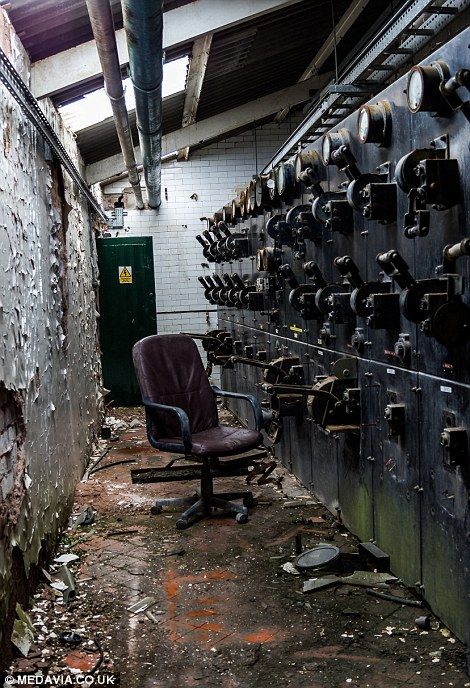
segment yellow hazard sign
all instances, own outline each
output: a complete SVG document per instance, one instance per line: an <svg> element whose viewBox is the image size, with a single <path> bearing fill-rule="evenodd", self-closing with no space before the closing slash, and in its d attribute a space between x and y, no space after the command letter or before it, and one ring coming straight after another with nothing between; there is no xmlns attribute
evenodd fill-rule
<svg viewBox="0 0 470 688"><path fill-rule="evenodd" d="M132 266L119 266L119 283L122 284L132 284Z"/></svg>

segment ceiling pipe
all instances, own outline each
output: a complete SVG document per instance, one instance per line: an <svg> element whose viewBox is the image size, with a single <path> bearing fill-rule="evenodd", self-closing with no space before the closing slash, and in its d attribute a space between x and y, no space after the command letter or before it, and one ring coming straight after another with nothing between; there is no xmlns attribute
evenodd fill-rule
<svg viewBox="0 0 470 688"><path fill-rule="evenodd" d="M151 208L158 208L161 203L161 148L163 56L163 0L121 0L129 56L130 74L135 93L137 122L144 174L148 195L148 203Z"/></svg>
<svg viewBox="0 0 470 688"><path fill-rule="evenodd" d="M135 196L137 208L142 209L144 205L133 145L131 131L122 82L120 64L117 49L112 11L109 0L86 0L88 12L104 77L105 90L110 100L115 124L125 165L127 169L129 178Z"/></svg>
<svg viewBox="0 0 470 688"><path fill-rule="evenodd" d="M112 183L128 178L128 172L123 172L111 176L98 182L102 188ZM165 154L161 156L161 161L162 165L167 162L169 162L178 159L179 153L180 151L176 150L169 153ZM137 169L139 172L143 170L142 164L137 165Z"/></svg>

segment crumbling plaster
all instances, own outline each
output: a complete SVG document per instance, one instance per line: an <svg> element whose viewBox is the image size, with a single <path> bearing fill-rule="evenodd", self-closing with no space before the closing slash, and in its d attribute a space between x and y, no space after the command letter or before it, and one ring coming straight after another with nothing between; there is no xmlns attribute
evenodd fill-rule
<svg viewBox="0 0 470 688"><path fill-rule="evenodd" d="M101 375L97 339L96 302L92 284L96 268L88 205L75 193L73 181L49 157L42 140L5 88L0 86L0 382L16 402L17 425L25 429L17 435L14 461L10 452L0 466L0 583L0 628L5 632L0 638L0 649L5 645L10 623L3 623L16 597L19 580L12 580L14 547L21 552L24 567L24 580L28 579L31 567L41 560L67 516L75 485L82 475L91 442L99 424ZM0 44L26 83L29 75L28 58L4 11L0 9ZM48 100L41 105L78 168L83 168L73 135L63 126L59 115ZM15 508L7 509L14 496Z"/></svg>

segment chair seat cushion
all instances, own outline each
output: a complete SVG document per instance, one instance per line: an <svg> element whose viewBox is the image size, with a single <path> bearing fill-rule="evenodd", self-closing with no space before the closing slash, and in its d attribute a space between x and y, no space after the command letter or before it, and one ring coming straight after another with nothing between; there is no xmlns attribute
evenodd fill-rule
<svg viewBox="0 0 470 688"><path fill-rule="evenodd" d="M256 447L261 444L262 440L261 434L254 430L224 426L218 426L200 432L192 434L192 448L191 453L197 456L209 455L216 456L228 455L242 452ZM158 441L168 443L182 441L176 438L162 438Z"/></svg>

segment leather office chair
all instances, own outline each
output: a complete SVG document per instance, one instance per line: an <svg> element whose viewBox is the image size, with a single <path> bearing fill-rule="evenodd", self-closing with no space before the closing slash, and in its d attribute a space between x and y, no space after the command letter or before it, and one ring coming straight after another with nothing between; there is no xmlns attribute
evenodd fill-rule
<svg viewBox="0 0 470 688"><path fill-rule="evenodd" d="M133 349L133 360L146 411L147 436L152 447L162 451L183 453L185 458L201 463L201 492L189 498L158 500L151 512L160 513L163 506L190 506L175 523L178 529L186 528L193 517L210 515L213 507L235 514L237 522L244 523L248 520L248 507L253 503L252 493L247 491L230 493L214 494L211 467L218 464L219 457L236 455L259 446L262 442L263 413L258 401L254 396L224 391L210 385L197 347L190 336L175 334L149 336L136 343ZM216 401L216 396L246 399L251 405L255 414L256 429L252 430L219 425ZM238 499L243 499L243 505L234 503Z"/></svg>

